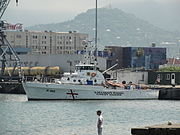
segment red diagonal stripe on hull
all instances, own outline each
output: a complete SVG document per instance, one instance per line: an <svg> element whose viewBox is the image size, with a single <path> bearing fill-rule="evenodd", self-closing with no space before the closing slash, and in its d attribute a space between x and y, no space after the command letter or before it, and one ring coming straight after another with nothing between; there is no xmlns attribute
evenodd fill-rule
<svg viewBox="0 0 180 135"><path fill-rule="evenodd" d="M65 94L72 95L73 99L75 99L74 95L78 95L78 93L73 93L73 92L74 91L70 90L72 92L69 93L67 93Z"/></svg>

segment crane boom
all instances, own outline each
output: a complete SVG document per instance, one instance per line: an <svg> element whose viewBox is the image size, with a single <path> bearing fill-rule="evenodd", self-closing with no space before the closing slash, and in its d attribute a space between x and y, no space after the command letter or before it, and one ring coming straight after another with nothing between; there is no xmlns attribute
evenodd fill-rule
<svg viewBox="0 0 180 135"><path fill-rule="evenodd" d="M1 19L6 9L9 4L10 0L0 0L0 19Z"/></svg>
<svg viewBox="0 0 180 135"><path fill-rule="evenodd" d="M21 67L20 60L18 56L11 45L10 44L6 38L6 35L4 34L4 30L6 30L5 21L1 20L2 17L6 9L10 2L10 0L0 0L0 55L1 69L0 67L1 72L0 75L3 76L5 71L5 69L11 62L15 62L14 65L14 71L16 67L17 68L18 68L19 74L20 80L22 76L21 71ZM18 4L18 0L16 0L16 4ZM10 76L11 78L11 75Z"/></svg>

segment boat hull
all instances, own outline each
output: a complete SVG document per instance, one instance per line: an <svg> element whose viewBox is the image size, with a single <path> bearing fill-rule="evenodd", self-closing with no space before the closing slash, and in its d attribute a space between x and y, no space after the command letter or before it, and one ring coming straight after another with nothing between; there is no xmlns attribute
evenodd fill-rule
<svg viewBox="0 0 180 135"><path fill-rule="evenodd" d="M62 84L48 83L30 82L29 82L22 83L28 98L28 100L75 100L122 100L133 100L140 99L138 100L149 99L158 99L159 91L157 90L142 90L136 89L132 90L120 89L112 89L106 88L102 86L82 85Z"/></svg>

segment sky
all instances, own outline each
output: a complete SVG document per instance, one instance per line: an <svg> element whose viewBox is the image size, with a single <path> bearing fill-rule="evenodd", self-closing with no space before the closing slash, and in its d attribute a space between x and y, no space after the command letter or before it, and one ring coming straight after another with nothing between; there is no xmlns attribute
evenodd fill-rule
<svg viewBox="0 0 180 135"><path fill-rule="evenodd" d="M40 24L57 23L73 19L76 15L87 11L87 10L95 7L95 0L19 0L18 7L15 2L17 0L11 0L9 5L3 17L3 19L8 21L9 22L14 24L17 23L22 23L24 27ZM180 0L98 0L98 7L105 7L109 5L113 8L118 8L123 10L124 12L131 13L142 19L146 20L155 25L164 28L175 30L176 30L178 27L180 31L180 18L178 14L180 13Z"/></svg>

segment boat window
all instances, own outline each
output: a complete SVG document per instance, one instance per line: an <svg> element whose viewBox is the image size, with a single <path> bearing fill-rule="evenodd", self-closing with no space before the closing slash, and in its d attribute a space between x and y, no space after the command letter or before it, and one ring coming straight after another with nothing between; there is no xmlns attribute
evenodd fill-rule
<svg viewBox="0 0 180 135"><path fill-rule="evenodd" d="M68 82L70 79L71 78L67 78Z"/></svg>
<svg viewBox="0 0 180 135"><path fill-rule="evenodd" d="M76 70L80 70L80 67L78 66L77 65Z"/></svg>
<svg viewBox="0 0 180 135"><path fill-rule="evenodd" d="M83 66L82 65L81 70L94 70L94 67L92 66Z"/></svg>
<svg viewBox="0 0 180 135"><path fill-rule="evenodd" d="M93 66L78 66L77 65L76 70L95 70L95 67Z"/></svg>
<svg viewBox="0 0 180 135"><path fill-rule="evenodd" d="M90 65L89 70L94 70L94 68L95 67L91 66Z"/></svg>
<svg viewBox="0 0 180 135"><path fill-rule="evenodd" d="M73 80L73 82L76 82L76 80Z"/></svg>
<svg viewBox="0 0 180 135"><path fill-rule="evenodd" d="M95 82L97 82L96 78L94 81Z"/></svg>

